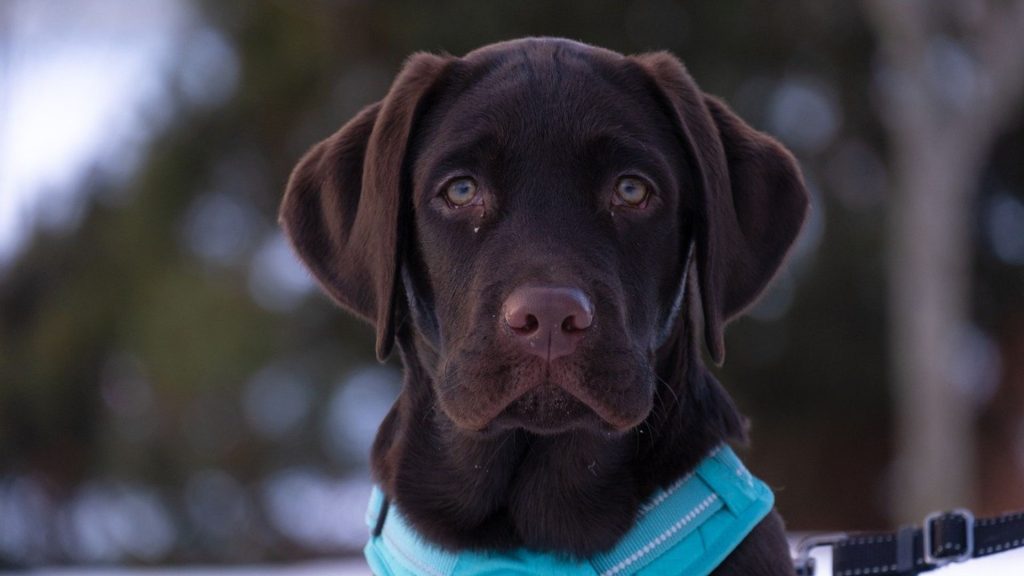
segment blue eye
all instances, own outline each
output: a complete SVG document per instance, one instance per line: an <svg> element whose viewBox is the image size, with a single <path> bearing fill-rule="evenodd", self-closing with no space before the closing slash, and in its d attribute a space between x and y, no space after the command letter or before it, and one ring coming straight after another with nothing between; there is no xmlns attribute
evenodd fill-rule
<svg viewBox="0 0 1024 576"><path fill-rule="evenodd" d="M649 188L645 181L636 177L625 176L619 179L616 185L616 190L613 202L618 205L624 205L634 207L640 207L645 203L650 194Z"/></svg>
<svg viewBox="0 0 1024 576"><path fill-rule="evenodd" d="M457 178L449 183L446 187L444 193L444 197L449 204L455 207L460 207L468 205L478 196L478 187L476 182L471 178Z"/></svg>

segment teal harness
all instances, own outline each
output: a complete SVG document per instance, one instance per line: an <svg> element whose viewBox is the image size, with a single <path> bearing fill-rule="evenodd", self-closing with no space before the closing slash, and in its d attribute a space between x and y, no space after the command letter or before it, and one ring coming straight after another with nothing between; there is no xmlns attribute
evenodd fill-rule
<svg viewBox="0 0 1024 576"><path fill-rule="evenodd" d="M378 576L465 576L535 574L550 574L582 576L669 575L706 576L717 567L770 511L774 500L771 490L761 481L750 474L730 448L722 445L705 457L693 472L653 495L648 503L641 508L634 526L611 550L583 560L568 560L554 554L521 549L500 552L446 551L424 540L407 522L394 505L386 506L383 493L374 487L366 520L370 528L380 530L365 546L364 553L371 569ZM377 525L383 507L385 511L383 527Z"/></svg>

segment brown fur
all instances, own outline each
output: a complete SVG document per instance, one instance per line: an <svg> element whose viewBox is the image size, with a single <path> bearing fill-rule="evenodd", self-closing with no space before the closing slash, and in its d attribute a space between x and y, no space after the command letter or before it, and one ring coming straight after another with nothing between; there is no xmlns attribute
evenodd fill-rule
<svg viewBox="0 0 1024 576"><path fill-rule="evenodd" d="M701 92L676 58L664 52L632 57L560 39L525 39L488 46L460 58L419 54L411 57L386 96L305 155L291 176L280 219L301 258L336 302L377 326L377 354L383 359L396 341L406 368L403 392L380 428L373 452L374 478L420 532L446 549L501 549L522 546L582 557L611 547L631 526L639 506L652 492L687 473L716 443L745 441L745 423L722 388L702 364L693 311L703 309L705 343L716 363L724 360L723 326L752 303L775 273L803 223L808 201L796 162L776 141L746 125L718 100ZM551 361L524 354L501 319L501 304L515 288L526 285L568 286L583 291L594 307L594 321L573 353ZM719 568L717 574L791 574L781 521L773 512ZM643 208L623 208L610 202L619 175L642 175L655 191ZM473 207L453 208L439 195L452 177L473 177L483 201ZM695 278L679 302L690 243L696 248Z"/></svg>

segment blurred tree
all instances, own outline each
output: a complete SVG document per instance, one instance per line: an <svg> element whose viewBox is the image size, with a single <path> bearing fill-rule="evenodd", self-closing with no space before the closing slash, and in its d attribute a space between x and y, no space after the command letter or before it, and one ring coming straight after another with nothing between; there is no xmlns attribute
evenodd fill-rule
<svg viewBox="0 0 1024 576"><path fill-rule="evenodd" d="M866 5L880 42L882 119L890 137L888 143L896 188L889 220L889 318L892 334L891 363L897 400L898 450L893 494L897 520L915 522L931 511L952 505L971 507L976 503L975 419L978 412L975 392L962 376L970 327L974 208L992 146L1019 111L1024 89L1024 1L995 2L985 1L868 0Z"/></svg>

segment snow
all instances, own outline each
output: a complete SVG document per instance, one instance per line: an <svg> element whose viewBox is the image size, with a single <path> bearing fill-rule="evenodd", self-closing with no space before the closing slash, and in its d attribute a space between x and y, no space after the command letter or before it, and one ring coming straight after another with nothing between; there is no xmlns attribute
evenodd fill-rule
<svg viewBox="0 0 1024 576"><path fill-rule="evenodd" d="M278 565L206 566L181 566L154 568L98 567L49 567L32 570L33 576L170 576L180 574L186 574L190 576L363 576L370 574L368 567L361 559L310 562L284 566Z"/></svg>
<svg viewBox="0 0 1024 576"><path fill-rule="evenodd" d="M134 568L102 567L96 568L64 567L44 568L32 571L36 576L169 576L175 574L186 574L191 576L364 576L370 573L362 559L345 560L312 562L285 566L258 565L252 566L204 566L153 568ZM958 564L954 564L928 573L937 576L1020 576L1024 571L1024 548ZM826 548L819 548L813 554L818 560L817 576L831 576L830 560L831 552Z"/></svg>

